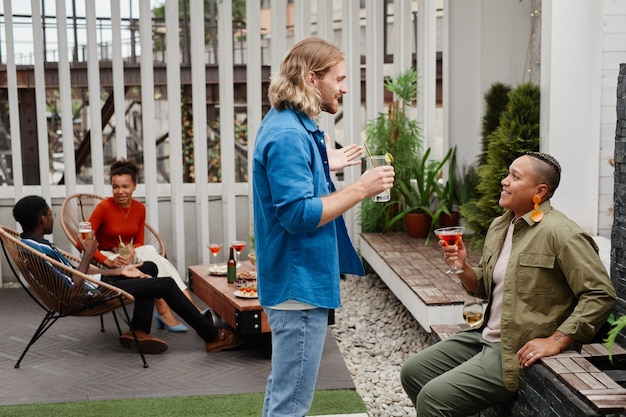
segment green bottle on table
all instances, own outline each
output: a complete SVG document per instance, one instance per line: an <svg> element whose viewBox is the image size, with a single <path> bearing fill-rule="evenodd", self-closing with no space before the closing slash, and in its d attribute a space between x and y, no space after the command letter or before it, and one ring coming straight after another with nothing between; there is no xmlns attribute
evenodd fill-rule
<svg viewBox="0 0 626 417"><path fill-rule="evenodd" d="M230 249L230 253L229 258L227 264L227 281L228 283L232 283L234 284L236 280L236 262L234 256L234 249L231 245Z"/></svg>

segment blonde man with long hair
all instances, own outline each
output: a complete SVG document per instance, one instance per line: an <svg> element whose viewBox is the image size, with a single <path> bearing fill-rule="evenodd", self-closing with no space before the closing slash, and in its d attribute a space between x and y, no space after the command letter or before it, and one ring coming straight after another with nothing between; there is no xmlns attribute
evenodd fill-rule
<svg viewBox="0 0 626 417"><path fill-rule="evenodd" d="M263 417L306 416L311 404L327 330L329 311L340 306L340 273L364 275L361 261L350 241L342 214L365 198L376 195L392 187L394 179L393 167L381 167L365 172L356 182L336 191L329 171L360 164L361 148L354 144L335 151L328 145L328 138L314 120L322 111L337 114L341 97L347 93L344 54L335 46L319 38L307 38L297 44L287 53L276 76L272 78L268 93L272 106L259 128L254 152L253 171L255 240L257 259L259 301L267 314L272 333L272 369L267 381Z"/></svg>

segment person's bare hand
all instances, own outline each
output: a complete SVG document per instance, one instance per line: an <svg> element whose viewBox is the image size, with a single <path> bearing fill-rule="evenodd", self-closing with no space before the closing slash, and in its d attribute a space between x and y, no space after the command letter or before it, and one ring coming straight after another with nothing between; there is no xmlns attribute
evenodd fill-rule
<svg viewBox="0 0 626 417"><path fill-rule="evenodd" d="M361 165L361 158L363 151L361 147L355 144L351 144L336 150L333 146L327 146L327 151L330 171L335 171L350 166Z"/></svg>
<svg viewBox="0 0 626 417"><path fill-rule="evenodd" d="M367 197L371 197L381 193L392 188L395 180L395 172L393 166L385 165L367 171L360 177L358 181L365 191Z"/></svg>
<svg viewBox="0 0 626 417"><path fill-rule="evenodd" d="M79 233L77 236L78 241L83 249L83 258L87 257L87 258L91 259L98 247L98 243L93 232L87 239L83 239L81 234Z"/></svg>
<svg viewBox="0 0 626 417"><path fill-rule="evenodd" d="M111 259L111 263L112 263L111 267L114 268L122 268L130 264L130 261L126 261L123 257L118 254L115 258Z"/></svg>
<svg viewBox="0 0 626 417"><path fill-rule="evenodd" d="M454 265L461 270L464 267L467 256L467 250L461 237L457 245L451 245L453 246L446 245L446 242L440 239L438 243L441 248L442 248L444 259L447 265L451 266Z"/></svg>
<svg viewBox="0 0 626 417"><path fill-rule="evenodd" d="M127 265L121 268L121 275L126 277L133 278L151 278L151 276L142 272L138 268L143 265L143 262L139 262L141 263Z"/></svg>
<svg viewBox="0 0 626 417"><path fill-rule="evenodd" d="M536 338L526 343L517 353L520 368L528 367L543 357L547 357L555 355L561 352L561 348L559 344L553 340L553 336L546 338Z"/></svg>

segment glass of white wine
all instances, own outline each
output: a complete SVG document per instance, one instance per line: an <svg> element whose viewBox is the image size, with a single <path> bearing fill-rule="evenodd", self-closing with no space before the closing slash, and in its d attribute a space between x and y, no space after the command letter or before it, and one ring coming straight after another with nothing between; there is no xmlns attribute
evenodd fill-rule
<svg viewBox="0 0 626 417"><path fill-rule="evenodd" d="M481 299L477 298L465 299L463 310L463 317L466 323L473 327L477 327L481 325L483 321L483 303Z"/></svg>

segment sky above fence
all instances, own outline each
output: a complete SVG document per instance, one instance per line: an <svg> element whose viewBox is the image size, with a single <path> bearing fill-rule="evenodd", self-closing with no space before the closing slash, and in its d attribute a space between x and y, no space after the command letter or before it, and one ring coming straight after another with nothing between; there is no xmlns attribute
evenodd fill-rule
<svg viewBox="0 0 626 417"><path fill-rule="evenodd" d="M6 63L6 55L5 13L9 4L13 17L14 33L16 48L16 64L21 65L32 65L34 58L33 36L32 21L30 17L32 13L32 2L20 0L3 0L0 4L0 63ZM65 7L68 18L68 38L70 42L68 48L74 48L74 33L73 18L74 14L77 20L76 29L76 37L78 46L87 44L87 36L85 20L86 12L85 2L94 0L65 0ZM56 20L56 0L44 0L42 12L51 19L46 19L46 39L48 60L56 61L55 54L58 49ZM111 26L108 20L111 16L111 2L107 0L96 0L95 5L96 19L103 19L100 28L97 33L99 43L108 43L112 42ZM120 1L120 13L122 20L130 19L139 17L139 0ZM150 0L151 8L160 7L165 0ZM40 8L42 3L38 3Z"/></svg>

